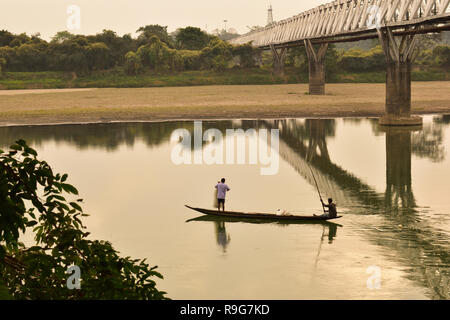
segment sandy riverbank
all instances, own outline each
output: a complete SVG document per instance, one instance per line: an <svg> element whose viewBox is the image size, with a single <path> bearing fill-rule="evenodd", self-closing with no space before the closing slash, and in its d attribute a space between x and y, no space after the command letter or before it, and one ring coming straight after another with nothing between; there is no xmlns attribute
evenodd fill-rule
<svg viewBox="0 0 450 320"><path fill-rule="evenodd" d="M384 112L385 84L328 84L326 96L308 96L308 85L302 84L285 85L210 86L124 89L73 89L0 91L0 125L75 123L119 121L152 121L182 119L210 119L255 118L376 116L380 115ZM413 114L440 113L450 113L450 82L414 82L412 88Z"/></svg>

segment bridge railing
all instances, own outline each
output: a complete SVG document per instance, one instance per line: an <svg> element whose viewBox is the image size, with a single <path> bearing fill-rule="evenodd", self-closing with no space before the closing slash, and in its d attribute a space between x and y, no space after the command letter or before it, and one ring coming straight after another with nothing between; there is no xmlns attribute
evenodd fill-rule
<svg viewBox="0 0 450 320"><path fill-rule="evenodd" d="M230 41L234 44L243 44L252 42L253 46L262 47L300 41L308 39L312 39L351 35L373 31L377 28L392 26L398 27L430 22L447 21L450 16L450 0L337 0L332 2L312 9L290 18L272 24L246 34Z"/></svg>

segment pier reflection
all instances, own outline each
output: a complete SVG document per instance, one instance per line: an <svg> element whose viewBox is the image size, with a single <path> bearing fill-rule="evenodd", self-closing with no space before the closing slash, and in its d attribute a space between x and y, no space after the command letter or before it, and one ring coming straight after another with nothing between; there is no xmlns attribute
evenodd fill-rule
<svg viewBox="0 0 450 320"><path fill-rule="evenodd" d="M383 128L386 134L386 180L385 203L385 209L389 211L402 209L406 210L416 208L416 203L412 189L411 168L412 144L412 133L422 131L422 127L387 127ZM417 149L421 152L423 151L416 144Z"/></svg>

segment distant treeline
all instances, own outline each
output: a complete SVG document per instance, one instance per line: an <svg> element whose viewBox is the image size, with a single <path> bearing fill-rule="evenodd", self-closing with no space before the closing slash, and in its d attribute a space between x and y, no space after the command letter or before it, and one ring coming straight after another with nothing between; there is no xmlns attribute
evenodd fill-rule
<svg viewBox="0 0 450 320"><path fill-rule="evenodd" d="M358 43L348 49L339 49L334 45L330 45L326 57L326 66L327 74L347 73L358 73L381 72L386 70L385 56L383 51L377 40L373 40L369 50L358 47ZM442 71L450 72L450 45L442 43L440 35L434 35L432 36L419 36L418 55L414 63L417 68L428 69L438 68ZM291 48L288 54L286 64L300 68L302 71L307 72L308 68L308 62L306 52L304 47Z"/></svg>
<svg viewBox="0 0 450 320"><path fill-rule="evenodd" d="M119 37L114 31L107 30L95 35L75 35L65 31L57 33L50 42L41 39L39 35L13 34L5 30L0 31L0 68L4 71L69 71L79 73L122 67L127 74L137 74L149 70L161 71L168 70L175 71L209 69L221 70L227 67L234 56L240 55L241 66L251 67L255 64L253 58L255 50L249 45L233 46L223 40L219 36L207 34L199 28L189 27L178 29L175 34L169 35L166 27L155 25L149 25L139 29L137 39L128 34ZM226 33L221 36L229 39L231 35Z"/></svg>
<svg viewBox="0 0 450 320"><path fill-rule="evenodd" d="M50 42L43 40L39 35L13 34L5 30L0 31L0 72L68 71L80 75L99 70L118 69L129 75L151 72L177 72L189 70L214 70L219 72L232 67L250 68L257 66L270 67L272 63L270 52L262 52L249 44L234 46L225 41L237 36L237 34L210 35L198 28L190 27L179 29L170 35L165 27L158 25L148 25L137 30L138 35L135 39L129 34L118 36L114 31L106 30L95 35L76 35L65 31L57 33ZM341 72L373 72L385 70L385 59L381 47L374 42L371 49L365 50L358 48L343 50L331 45L327 53L327 73L334 74ZM420 52L415 65L426 67L438 67L445 70L450 70L450 45L440 43L439 36L420 36ZM285 65L298 68L303 72L307 72L308 68L306 53L304 47L290 48Z"/></svg>

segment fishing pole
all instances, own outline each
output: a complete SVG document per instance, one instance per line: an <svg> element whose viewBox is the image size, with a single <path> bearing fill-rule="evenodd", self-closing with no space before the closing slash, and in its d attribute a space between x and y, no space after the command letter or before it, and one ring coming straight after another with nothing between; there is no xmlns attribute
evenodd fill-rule
<svg viewBox="0 0 450 320"><path fill-rule="evenodd" d="M316 187L321 201L324 213L325 215L326 213L325 208L323 203L323 199L322 199L318 185L316 180L315 177L314 173L311 167L308 162L308 165L311 171Z"/></svg>

